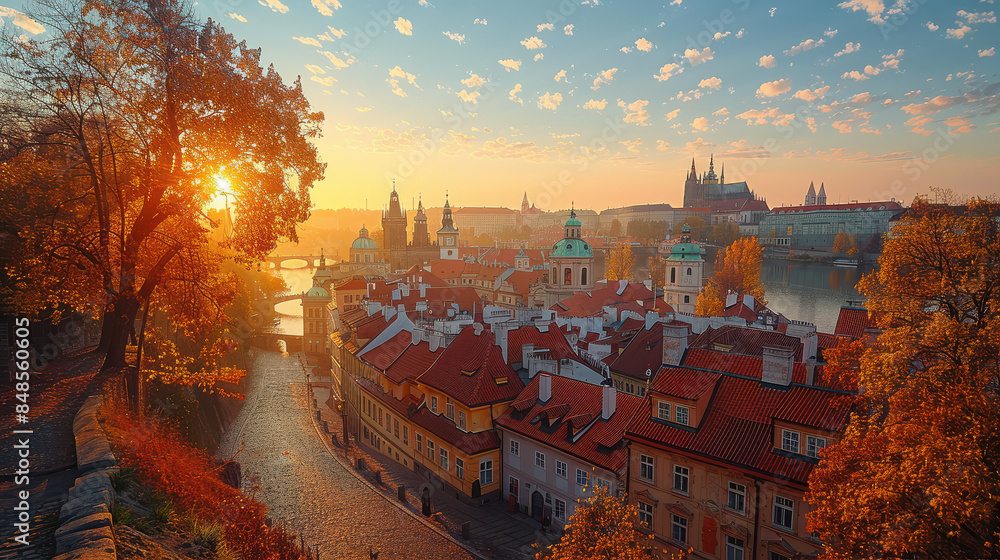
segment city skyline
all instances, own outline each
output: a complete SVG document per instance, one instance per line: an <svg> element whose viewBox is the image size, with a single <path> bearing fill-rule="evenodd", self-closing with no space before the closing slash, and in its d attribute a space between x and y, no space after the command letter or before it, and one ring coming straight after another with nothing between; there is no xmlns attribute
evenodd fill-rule
<svg viewBox="0 0 1000 560"><path fill-rule="evenodd" d="M544 211L569 208L572 202L595 209L656 202L681 206L684 179L695 156L699 173L706 171L711 153L730 181L745 181L772 206L799 204L810 182L825 183L831 203L895 198L906 203L935 185L973 196L990 194L998 157L989 149L999 128L1000 92L994 43L995 11L991 2L973 1L944 4L853 0L821 6L737 1L707 6L678 0L653 6L622 6L601 2L456 6L426 0L378 4L317 0L308 2L199 2L196 15L218 21L238 39L262 48L262 64L272 63L287 83L301 75L303 90L315 109L325 112L324 136L316 141L328 171L312 193L315 208L379 208L392 189L392 178L405 202L421 196L431 206L441 206L446 189L457 206L502 206L515 208L523 192ZM44 25L19 12L31 12L29 3L8 2L0 11L5 30L45 40Z"/></svg>

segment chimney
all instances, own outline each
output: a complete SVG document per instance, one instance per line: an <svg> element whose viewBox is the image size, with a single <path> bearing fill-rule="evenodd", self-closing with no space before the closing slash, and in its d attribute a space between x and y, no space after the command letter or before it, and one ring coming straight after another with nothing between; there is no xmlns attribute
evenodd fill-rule
<svg viewBox="0 0 1000 560"><path fill-rule="evenodd" d="M532 343L522 344L521 352L522 356L521 362L523 368L528 362L530 357L534 352L534 344Z"/></svg>
<svg viewBox="0 0 1000 560"><path fill-rule="evenodd" d="M410 288L408 284L404 283L403 282L400 286L400 296L405 297L409 296L409 294Z"/></svg>
<svg viewBox="0 0 1000 560"><path fill-rule="evenodd" d="M428 338L429 346L429 350L434 353L439 348L440 342L440 337L435 333L431 333Z"/></svg>
<svg viewBox="0 0 1000 560"><path fill-rule="evenodd" d="M420 333L421 329L415 327L411 332L411 345L416 345L420 343L421 337Z"/></svg>
<svg viewBox="0 0 1000 560"><path fill-rule="evenodd" d="M497 323L492 326L492 331L494 335L494 342L500 348L504 361L508 362L508 338L507 336L508 332L506 327L501 323Z"/></svg>
<svg viewBox="0 0 1000 560"><path fill-rule="evenodd" d="M815 380L817 364L817 360L815 358L811 357L806 360L806 385L813 386L815 385Z"/></svg>
<svg viewBox="0 0 1000 560"><path fill-rule="evenodd" d="M802 355L802 359L806 360L811 357L818 357L818 338L816 326L813 324L797 321L793 321L787 326L785 334L791 337L797 338L803 343Z"/></svg>
<svg viewBox="0 0 1000 560"><path fill-rule="evenodd" d="M394 301L399 300L401 297L401 292L399 288L392 290L391 295L391 300Z"/></svg>
<svg viewBox="0 0 1000 560"><path fill-rule="evenodd" d="M756 310L755 305L755 300L753 296L749 294L745 294L743 297L743 303L752 310Z"/></svg>
<svg viewBox="0 0 1000 560"><path fill-rule="evenodd" d="M645 322L644 329L648 330L659 321L659 317L657 311L649 311L645 316Z"/></svg>
<svg viewBox="0 0 1000 560"><path fill-rule="evenodd" d="M729 293L726 295L725 308L727 308L738 303L738 295L734 293Z"/></svg>
<svg viewBox="0 0 1000 560"><path fill-rule="evenodd" d="M542 372L539 376L539 400L543 403L548 402L551 398L551 390L552 380L551 375Z"/></svg>
<svg viewBox="0 0 1000 560"><path fill-rule="evenodd" d="M420 285L419 283L419 294L421 298L426 298L426 290L429 284L425 284L421 283Z"/></svg>
<svg viewBox="0 0 1000 560"><path fill-rule="evenodd" d="M762 357L762 382L777 385L788 386L791 382L794 364L794 350L791 348L771 346L764 346Z"/></svg>
<svg viewBox="0 0 1000 560"><path fill-rule="evenodd" d="M404 304L401 303L397 305L397 312L400 314L404 314L405 312L405 308Z"/></svg>
<svg viewBox="0 0 1000 560"><path fill-rule="evenodd" d="M473 325L473 329L475 336L480 336L482 333L484 328L482 324L476 321Z"/></svg>
<svg viewBox="0 0 1000 560"><path fill-rule="evenodd" d="M687 348L688 338L688 329L686 325L668 324L663 324L663 331L662 364L670 365L674 366L679 365Z"/></svg>
<svg viewBox="0 0 1000 560"><path fill-rule="evenodd" d="M602 411L601 418L604 420L608 420L614 413L616 409L617 390L612 386L606 385L601 385L602 393Z"/></svg>

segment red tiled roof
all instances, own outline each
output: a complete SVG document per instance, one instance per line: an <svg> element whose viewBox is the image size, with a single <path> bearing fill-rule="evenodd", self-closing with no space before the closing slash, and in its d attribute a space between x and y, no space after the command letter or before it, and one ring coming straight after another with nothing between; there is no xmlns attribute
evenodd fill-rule
<svg viewBox="0 0 1000 560"><path fill-rule="evenodd" d="M632 339L609 367L613 372L623 374L641 381L647 381L646 372L649 368L654 374L662 363L663 341L663 327L658 323L648 330L640 330Z"/></svg>
<svg viewBox="0 0 1000 560"><path fill-rule="evenodd" d="M708 372L673 366L662 366L656 374L650 390L667 395L687 400L697 400L707 392L713 390L722 374L713 372Z"/></svg>
<svg viewBox="0 0 1000 560"><path fill-rule="evenodd" d="M551 376L552 387L550 400L545 403L537 402L540 375L536 375L518 398L519 408L512 407L496 420L497 425L616 473L622 472L628 459L628 450L621 445L625 430L641 409L644 399L622 392L616 392L616 410L608 420L600 419L603 403L603 387L560 376ZM576 433L592 421L593 425L574 442L570 440L571 432Z"/></svg>
<svg viewBox="0 0 1000 560"><path fill-rule="evenodd" d="M366 361L381 371L384 371L410 344L412 340L412 333L403 330L376 347L372 347L370 343L366 345L361 355L362 359Z"/></svg>
<svg viewBox="0 0 1000 560"><path fill-rule="evenodd" d="M841 337L833 334L823 333L817 333L818 343L818 348L825 349L835 348L838 347L841 341Z"/></svg>
<svg viewBox="0 0 1000 560"><path fill-rule="evenodd" d="M435 352L431 352L427 341L422 341L416 345L411 344L405 348L401 354L384 370L384 374L387 379L398 384L417 378L422 374L443 354L443 350L439 349Z"/></svg>
<svg viewBox="0 0 1000 560"><path fill-rule="evenodd" d="M495 429L478 432L466 432L461 430L450 420L442 415L435 415L426 408L420 408L410 419L414 424L423 428L436 437L459 449L469 455L475 455L487 451L499 448L500 444L500 439Z"/></svg>
<svg viewBox="0 0 1000 560"><path fill-rule="evenodd" d="M534 344L536 350L541 349L547 349L551 357L558 359L570 359L579 361L579 357L574 351L557 325L553 322L549 326L547 332L540 332L536 326L525 326L509 331L507 335L508 351L507 363L520 363L522 359L522 348L524 344Z"/></svg>
<svg viewBox="0 0 1000 560"><path fill-rule="evenodd" d="M422 283L434 287L446 287L450 285L447 282L433 273L427 268L420 264L415 264L398 278L411 286L411 289L415 289L418 284Z"/></svg>
<svg viewBox="0 0 1000 560"><path fill-rule="evenodd" d="M838 432L843 430L849 417L850 401L841 394L811 387L793 386L787 389L778 389L764 385L756 380L727 375L722 375L711 403L696 430L685 429L652 418L650 409L640 413L628 429L627 438L669 449L676 449L742 468L765 476L782 477L786 481L805 487L814 462L796 458L775 450L772 438L772 421L777 419L829 431Z"/></svg>
<svg viewBox="0 0 1000 560"><path fill-rule="evenodd" d="M354 334L356 339L371 339L376 337L388 324L380 312L364 318L352 325L355 332Z"/></svg>
<svg viewBox="0 0 1000 560"><path fill-rule="evenodd" d="M391 393L385 392L379 384L367 378L359 378L354 381L367 393L400 416L404 418L409 418L419 405L419 401L411 395L402 400L394 398Z"/></svg>
<svg viewBox="0 0 1000 560"><path fill-rule="evenodd" d="M343 282L334 286L334 290L363 290L367 288L367 281L363 279L354 278Z"/></svg>
<svg viewBox="0 0 1000 560"><path fill-rule="evenodd" d="M848 336L857 339L862 337L866 328L868 328L870 323L868 310L861 308L845 307L841 307L834 333L836 335Z"/></svg>
<svg viewBox="0 0 1000 560"><path fill-rule="evenodd" d="M423 383L447 394L471 408L514 399L524 386L520 379L510 366L504 362L500 348L493 344L493 337L489 329L484 329L477 337L471 325L462 330L432 366L417 379L418 383Z"/></svg>
<svg viewBox="0 0 1000 560"><path fill-rule="evenodd" d="M733 347L727 351L736 354L741 354L753 356L762 356L764 346L775 346L793 349L795 361L802 361L802 343L800 339L775 331L729 325L725 325L716 329L711 327L702 332L689 346L696 348L707 348L714 349L716 344Z"/></svg>
<svg viewBox="0 0 1000 560"><path fill-rule="evenodd" d="M777 207L770 210L774 213L789 213L819 211L824 210L847 211L863 211L867 209L879 210L881 206L883 210L900 210L904 208L897 202L890 201L882 202L855 203L843 204L814 205L802 206L797 206Z"/></svg>
<svg viewBox="0 0 1000 560"><path fill-rule="evenodd" d="M391 293L382 294L377 298L370 298L385 305L397 306L402 303L407 311L415 310L417 302L427 302L427 309L424 313L425 317L430 319L447 317L447 310L457 303L459 310L471 314L475 312L480 315L483 307L481 299L473 287L469 286L455 286L447 285L443 287L430 287L425 290L425 296L421 297L419 290L414 288L409 289L409 295L394 300Z"/></svg>
<svg viewBox="0 0 1000 560"><path fill-rule="evenodd" d="M762 372L762 357L724 352L701 348L690 348L685 355L681 365L685 367L713 370L760 379ZM807 371L805 363L797 362L793 365L792 383L805 384L807 380Z"/></svg>
<svg viewBox="0 0 1000 560"><path fill-rule="evenodd" d="M756 312L742 301L725 309L721 316L727 317L730 316L734 316L742 318L751 323L755 322L758 317Z"/></svg>
<svg viewBox="0 0 1000 560"><path fill-rule="evenodd" d="M514 210L503 207L463 207L454 209L453 213L456 215L461 215L484 214L489 215L493 214L508 215L514 215L518 213Z"/></svg>
<svg viewBox="0 0 1000 560"><path fill-rule="evenodd" d="M619 282L610 282L608 286L588 292L579 292L549 308L559 311L562 316L588 317L603 315L603 306L608 306L618 303L653 300L655 296L651 291L642 284L629 283L621 295L616 294L619 288ZM644 314L644 309L639 309L640 314Z"/></svg>
<svg viewBox="0 0 1000 560"><path fill-rule="evenodd" d="M491 248L480 256L479 261L483 263L488 263L495 262L506 263L512 267L515 263L514 258L520 253L521 249ZM541 265L545 259L545 251L541 249L523 249L524 255L529 258L529 263L533 265Z"/></svg>

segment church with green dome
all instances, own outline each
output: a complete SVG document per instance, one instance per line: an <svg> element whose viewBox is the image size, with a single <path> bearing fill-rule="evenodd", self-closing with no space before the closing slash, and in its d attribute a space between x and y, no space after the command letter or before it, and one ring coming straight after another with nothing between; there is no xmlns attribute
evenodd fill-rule
<svg viewBox="0 0 1000 560"><path fill-rule="evenodd" d="M674 244L665 264L664 299L676 312L694 314L698 296L701 290L704 271L703 247L691 241L690 228L686 222L682 228L680 241Z"/></svg>
<svg viewBox="0 0 1000 560"><path fill-rule="evenodd" d="M571 209L570 217L565 223L564 238L554 244L549 255L549 280L533 297L534 304L548 308L577 292L594 290L595 284L593 247L582 237L582 223L576 216L575 209Z"/></svg>

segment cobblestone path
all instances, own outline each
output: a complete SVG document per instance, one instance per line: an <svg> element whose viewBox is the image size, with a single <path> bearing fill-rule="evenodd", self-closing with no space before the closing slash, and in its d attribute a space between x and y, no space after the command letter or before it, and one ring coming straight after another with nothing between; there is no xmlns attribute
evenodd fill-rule
<svg viewBox="0 0 1000 560"><path fill-rule="evenodd" d="M321 559L369 559L369 547L378 554L378 560L475 558L471 554L400 510L345 469L323 444L313 426L303 371L297 359L267 352L257 358L245 405L225 436L220 447L220 456L228 457L242 444L237 458L243 467L244 488L265 504L272 519L282 520L290 531L302 535L310 549L318 545Z"/></svg>

